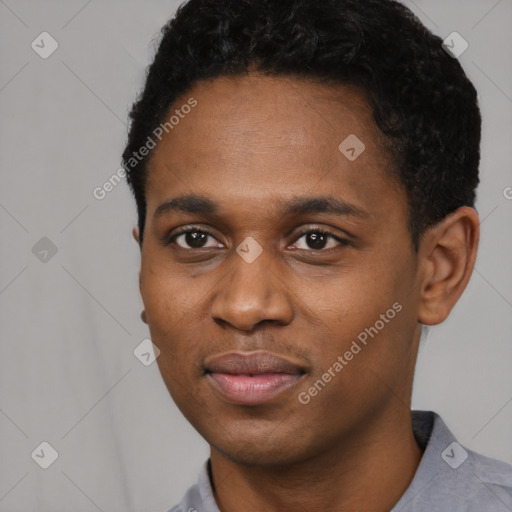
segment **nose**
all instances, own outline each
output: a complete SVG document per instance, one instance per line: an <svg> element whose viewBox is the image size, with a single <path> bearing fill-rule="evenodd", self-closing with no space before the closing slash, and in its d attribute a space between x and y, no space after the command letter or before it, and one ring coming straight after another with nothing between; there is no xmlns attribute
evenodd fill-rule
<svg viewBox="0 0 512 512"><path fill-rule="evenodd" d="M212 302L210 314L216 322L229 325L239 330L248 331L254 330L259 323L270 322L279 325L286 325L290 323L293 317L293 311L290 299L292 293L285 281L285 276L272 266L269 254L265 251L254 261L249 263L235 253L229 256L231 271L220 281Z"/></svg>

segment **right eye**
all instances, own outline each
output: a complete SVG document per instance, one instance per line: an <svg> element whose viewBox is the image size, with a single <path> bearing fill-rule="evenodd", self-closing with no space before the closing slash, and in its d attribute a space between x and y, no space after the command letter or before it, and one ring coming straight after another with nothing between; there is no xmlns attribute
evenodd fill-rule
<svg viewBox="0 0 512 512"><path fill-rule="evenodd" d="M203 229L192 228L188 227L173 235L169 240L169 244L174 243L179 247L183 249L196 249L216 247L215 243L216 241L215 237L209 232ZM211 239L210 244L207 240Z"/></svg>

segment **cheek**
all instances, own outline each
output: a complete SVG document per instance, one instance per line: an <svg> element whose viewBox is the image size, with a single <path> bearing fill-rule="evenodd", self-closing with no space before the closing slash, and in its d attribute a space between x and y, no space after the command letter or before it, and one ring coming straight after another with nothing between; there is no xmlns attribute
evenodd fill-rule
<svg viewBox="0 0 512 512"><path fill-rule="evenodd" d="M309 349L316 357L316 371L308 381L307 385L317 381L327 382L326 386L340 391L337 395L343 397L348 390L352 396L362 394L366 388L389 383L392 387L409 362L409 347L414 327L414 307L406 307L406 301L410 300L402 290L407 288L401 279L390 271L383 272L375 265L373 274L366 270L359 274L355 270L328 287L322 286L310 290L310 294L315 296L315 308L303 314L311 315L306 321L312 331L315 321L321 320L321 326L316 331L316 344Z"/></svg>
<svg viewBox="0 0 512 512"><path fill-rule="evenodd" d="M158 257L148 250L144 256L141 271L141 294L150 327L156 328L160 330L173 328L183 314L187 303L192 300L190 288L183 285L171 262L165 261L162 257Z"/></svg>
<svg viewBox="0 0 512 512"><path fill-rule="evenodd" d="M179 289L171 273L147 261L141 272L141 294L148 326L152 342L161 350L157 361L163 376L170 373L179 353L179 346L171 340L180 340L180 330L185 323L183 320L185 300L179 300L183 296L175 290Z"/></svg>
<svg viewBox="0 0 512 512"><path fill-rule="evenodd" d="M399 281L389 270L385 272L379 264L370 264L366 265L356 266L338 279L336 283L318 288L316 292L319 316L329 320L334 337L339 337L340 341L346 342L355 338L367 328L372 327L378 321L378 331L386 330L396 315L396 311L391 306L400 299ZM381 320L383 313L385 318ZM386 329L382 329L384 325Z"/></svg>

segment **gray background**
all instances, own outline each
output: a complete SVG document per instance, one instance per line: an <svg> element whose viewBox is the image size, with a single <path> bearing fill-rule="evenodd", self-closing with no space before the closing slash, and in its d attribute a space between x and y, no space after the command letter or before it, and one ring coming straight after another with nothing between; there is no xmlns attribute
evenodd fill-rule
<svg viewBox="0 0 512 512"><path fill-rule="evenodd" d="M0 297L1 354L0 373L0 511L165 511L177 502L192 482L207 454L207 446L182 417L168 395L155 363L147 368L136 359L132 351L149 333L139 317L142 306L138 290L139 252L130 232L136 222L135 205L124 182L99 201L91 193L117 171L125 138L127 111L140 88L161 26L175 12L178 1L58 1L0 0L0 228L1 232ZM407 3L431 30L444 37L457 30L470 44L460 60L477 87L484 116L480 191L477 207L482 219L482 237L476 269L466 292L446 323L431 330L419 358L412 407L438 411L465 446L512 463L512 264L512 239L510 225L512 203L503 193L511 185L512 41L512 0L417 0ZM42 441L48 441L60 455L48 469L41 469L30 456ZM43 31L49 32L60 45L48 59L41 59L30 44ZM31 249L44 236L57 246L57 254L42 263Z"/></svg>

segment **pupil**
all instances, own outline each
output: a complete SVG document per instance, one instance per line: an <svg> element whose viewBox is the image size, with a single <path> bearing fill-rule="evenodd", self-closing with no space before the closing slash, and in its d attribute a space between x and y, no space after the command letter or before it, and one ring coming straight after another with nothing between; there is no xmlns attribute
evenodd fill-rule
<svg viewBox="0 0 512 512"><path fill-rule="evenodd" d="M195 232L189 232L185 234L185 239L187 244L191 247L199 248L202 247L208 235L206 233L198 231L193 231Z"/></svg>
<svg viewBox="0 0 512 512"><path fill-rule="evenodd" d="M326 235L319 233L309 233L307 236L307 243L311 248L318 249L325 247L326 241Z"/></svg>

